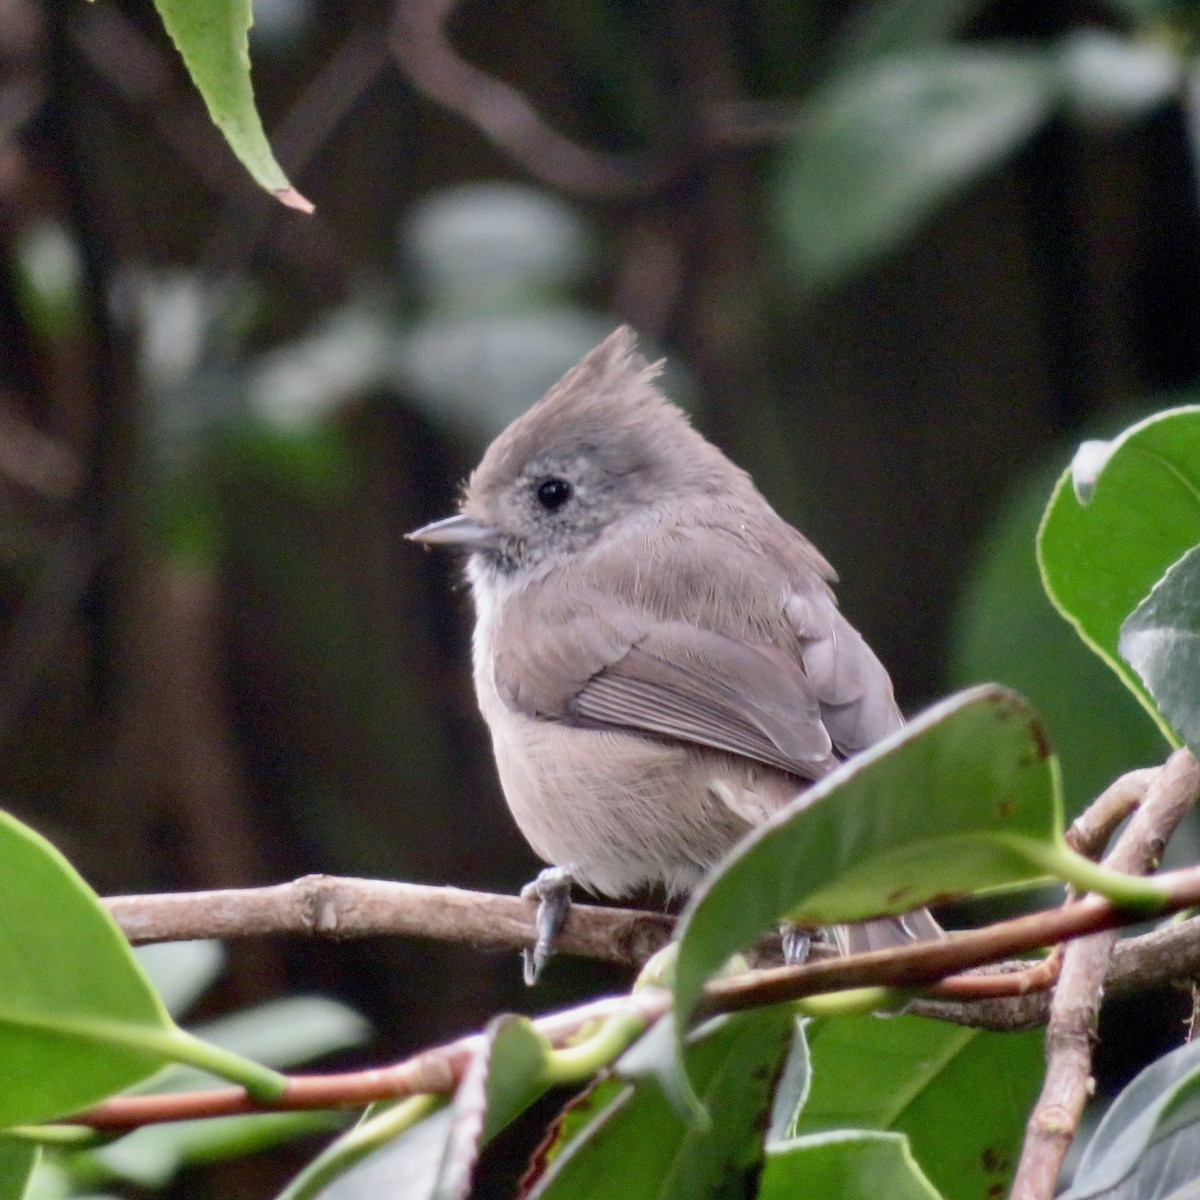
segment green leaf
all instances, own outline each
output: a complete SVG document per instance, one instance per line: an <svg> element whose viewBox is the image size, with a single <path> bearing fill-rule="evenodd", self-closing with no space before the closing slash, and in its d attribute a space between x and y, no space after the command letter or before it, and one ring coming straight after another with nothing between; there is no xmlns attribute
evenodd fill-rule
<svg viewBox="0 0 1200 1200"><path fill-rule="evenodd" d="M1061 477L1044 515L1038 539L1038 555L1044 586L1059 611L1074 625L1080 636L1120 677L1144 705L1173 745L1177 737L1131 668L1118 655L1120 627L1173 562L1200 542L1200 406L1188 406L1162 412L1132 426L1111 443L1085 443L1071 468Z"/></svg>
<svg viewBox="0 0 1200 1200"><path fill-rule="evenodd" d="M133 953L170 1014L177 1017L188 1011L217 979L225 965L225 954L221 942L213 939L198 939L185 941L158 943L135 947Z"/></svg>
<svg viewBox="0 0 1200 1200"><path fill-rule="evenodd" d="M0 1125L29 1124L53 1118L89 1105L152 1074L170 1058L155 1041L171 1037L174 1027L116 923L55 847L8 815L0 812L0 907L5 915L0 927Z"/></svg>
<svg viewBox="0 0 1200 1200"><path fill-rule="evenodd" d="M1200 556L1200 546L1195 547L1174 564L1121 626L1118 645L1121 654L1137 671L1161 713L1194 753L1200 753Z"/></svg>
<svg viewBox="0 0 1200 1200"><path fill-rule="evenodd" d="M0 927L0 1126L38 1123L85 1107L146 1078L170 1061L188 1061L203 1065L264 1095L276 1093L283 1081L272 1072L202 1042L176 1027L107 909L54 847L8 814L0 813L0 908L6 916Z"/></svg>
<svg viewBox="0 0 1200 1200"><path fill-rule="evenodd" d="M570 1145L590 1126L602 1117L615 1102L630 1093L629 1081L609 1075L595 1080L592 1085L573 1099L558 1115L548 1133L534 1153L525 1177L526 1189L543 1178L565 1148ZM520 1200L528 1200L524 1194Z"/></svg>
<svg viewBox="0 0 1200 1200"><path fill-rule="evenodd" d="M939 1200L939 1194L922 1172L902 1135L876 1132L846 1131L800 1138L768 1148L757 1200L796 1200L800 1197L828 1197L842 1200Z"/></svg>
<svg viewBox="0 0 1200 1200"><path fill-rule="evenodd" d="M1043 1032L994 1033L906 1015L889 1018L851 1017L809 1022L808 1032L813 1082L795 1127L798 1135L849 1128L903 1133L924 1172L949 1200L972 1200L976 1197L1008 1194L1029 1111L1037 1096L1044 1070Z"/></svg>
<svg viewBox="0 0 1200 1200"><path fill-rule="evenodd" d="M1153 882L1103 871L1068 849L1062 839L1057 766L1038 717L1022 698L1002 688L984 685L949 698L806 791L788 807L750 833L693 896L679 926L674 1011L682 1030L706 981L729 957L785 918L813 926L850 922L885 913L899 913L939 898L1037 882L1052 874L1132 906L1159 907L1164 897Z"/></svg>
<svg viewBox="0 0 1200 1200"><path fill-rule="evenodd" d="M783 153L770 192L770 215L786 259L802 284L815 288L829 288L901 244L946 200L1006 158L1050 115L1056 98L1057 72L1050 57L1027 51L959 47L876 61L839 79L802 110L800 132Z"/></svg>
<svg viewBox="0 0 1200 1200"><path fill-rule="evenodd" d="M688 1039L685 1049L687 1067L712 1120L704 1129L680 1116L652 1076L644 1076L617 1090L605 1086L607 1101L552 1161L529 1195L530 1200L554 1200L587 1196L619 1196L624 1200L707 1198L739 1194L762 1160L765 1128L770 1114L774 1084L792 1039L793 1017L784 1006L738 1014L709 1022Z"/></svg>
<svg viewBox="0 0 1200 1200"><path fill-rule="evenodd" d="M807 1037L808 1019L801 1017L796 1019L793 1040L776 1088L767 1140L769 1145L783 1141L794 1135L798 1116L806 1102L811 1086L811 1060Z"/></svg>
<svg viewBox="0 0 1200 1200"><path fill-rule="evenodd" d="M74 1178L94 1188L115 1179L128 1180L146 1188L162 1188L187 1166L230 1160L267 1149L304 1137L337 1129L345 1121L342 1116L328 1112L298 1112L237 1116L171 1122L142 1128L98 1149L71 1154L64 1163Z"/></svg>
<svg viewBox="0 0 1200 1200"><path fill-rule="evenodd" d="M40 1150L36 1143L15 1137L0 1137L0 1200L24 1200L30 1179L39 1160Z"/></svg>
<svg viewBox="0 0 1200 1200"><path fill-rule="evenodd" d="M549 1088L545 1069L549 1045L525 1017L502 1016L489 1026L486 1051L476 1055L456 1092L448 1137L432 1193L436 1200L465 1200L471 1190L471 1176L481 1148Z"/></svg>
<svg viewBox="0 0 1200 1200"><path fill-rule="evenodd" d="M1178 1048L1145 1068L1119 1095L1101 1121L1081 1157L1071 1187L1059 1200L1143 1200L1147 1197L1195 1195L1195 1183L1200 1177L1200 1040Z"/></svg>
<svg viewBox="0 0 1200 1200"><path fill-rule="evenodd" d="M258 184L288 206L310 213L312 205L292 187L273 156L255 106L250 74L248 31L252 22L251 0L155 0L155 5L167 31L182 56L189 75L200 92L211 117L242 164Z"/></svg>
<svg viewBox="0 0 1200 1200"><path fill-rule="evenodd" d="M164 1123L141 1128L106 1146L73 1154L68 1161L73 1175L93 1185L115 1177L128 1179L147 1187L161 1187L188 1165L229 1159L315 1133L338 1128L344 1122L339 1115L321 1112L256 1115ZM347 1007L326 997L286 997L221 1017L194 1029L205 1041L277 1068L289 1067L366 1041L370 1031L367 1021ZM177 947L191 947L181 960L169 954L151 956L158 971L172 961L199 983L201 970L220 965L222 959L210 956L217 942L189 942L142 948L147 950L172 950ZM141 1090L174 1092L212 1087L211 1073L176 1063L153 1077Z"/></svg>
<svg viewBox="0 0 1200 1200"><path fill-rule="evenodd" d="M473 1168L481 1148L551 1086L547 1068L550 1045L525 1017L503 1016L490 1023L450 1106L433 1111L433 1098L418 1097L369 1117L332 1144L290 1184L279 1200L303 1200L320 1195L325 1200L356 1200L360 1197L402 1194L409 1200L455 1200L469 1194ZM414 1113L420 1118L415 1122L408 1118Z"/></svg>

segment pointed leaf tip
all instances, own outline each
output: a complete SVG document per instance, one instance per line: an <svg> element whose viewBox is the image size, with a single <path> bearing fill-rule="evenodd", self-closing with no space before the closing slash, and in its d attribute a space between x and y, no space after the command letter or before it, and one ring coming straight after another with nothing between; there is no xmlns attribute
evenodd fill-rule
<svg viewBox="0 0 1200 1200"><path fill-rule="evenodd" d="M289 187L275 189L274 194L279 202L288 207L306 214L312 214L315 210L315 205L293 187Z"/></svg>

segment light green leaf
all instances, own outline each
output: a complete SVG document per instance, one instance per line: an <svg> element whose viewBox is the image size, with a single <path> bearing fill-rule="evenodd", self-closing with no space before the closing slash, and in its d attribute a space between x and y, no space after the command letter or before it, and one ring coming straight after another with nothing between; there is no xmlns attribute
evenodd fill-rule
<svg viewBox="0 0 1200 1200"><path fill-rule="evenodd" d="M0 907L6 915L0 925L0 1125L36 1123L81 1108L152 1074L170 1058L162 1049L146 1042L169 1038L175 1028L111 916L58 851L41 837L6 814L0 813Z"/></svg>
<svg viewBox="0 0 1200 1200"><path fill-rule="evenodd" d="M193 1165L223 1161L268 1149L302 1137L337 1129L345 1121L341 1115L328 1112L296 1112L224 1117L171 1122L142 1128L96 1150L71 1154L65 1162L72 1175L94 1187L113 1179L125 1179L147 1188L163 1188L180 1170Z"/></svg>
<svg viewBox="0 0 1200 1200"><path fill-rule="evenodd" d="M923 1170L948 1200L972 1200L976 1197L1008 1193L1030 1108L1037 1096L1045 1066L1042 1031L994 1033L906 1015L888 1018L852 1017L810 1022L808 1030L813 1082L794 1129L798 1135L851 1128L903 1133Z"/></svg>
<svg viewBox="0 0 1200 1200"><path fill-rule="evenodd" d="M555 1200L588 1196L619 1196L624 1200L703 1200L724 1194L737 1194L735 1187L761 1162L775 1081L791 1042L794 1018L785 1007L742 1013L709 1022L686 1041L685 1053L688 1070L712 1120L703 1129L680 1115L651 1075L617 1088L601 1085L606 1104L597 1108L592 1097L586 1101L589 1119L556 1155L529 1194L529 1200ZM636 1045L626 1056L637 1058ZM624 1058L616 1068L621 1075Z"/></svg>
<svg viewBox="0 0 1200 1200"><path fill-rule="evenodd" d="M939 1195L915 1161L902 1134L842 1130L842 1132L812 1135L776 1145L768 1149L757 1200L797 1200L801 1197L829 1197L844 1200L940 1200Z"/></svg>
<svg viewBox="0 0 1200 1200"><path fill-rule="evenodd" d="M0 1200L24 1200L32 1174L39 1160L40 1150L35 1142L13 1137L0 1137Z"/></svg>
<svg viewBox="0 0 1200 1200"><path fill-rule="evenodd" d="M1057 95L1058 75L1050 57L1025 50L958 47L879 60L839 79L801 111L800 132L782 154L770 194L770 215L787 260L799 281L812 288L829 288L901 244L947 199L1006 158L1051 114Z"/></svg>
<svg viewBox="0 0 1200 1200"><path fill-rule="evenodd" d="M251 0L155 0L155 5L167 31L182 56L189 74L200 92L211 117L242 164L258 184L288 206L310 213L313 206L292 187L273 155L255 106L250 74L248 31L252 22Z"/></svg>
<svg viewBox="0 0 1200 1200"><path fill-rule="evenodd" d="M9 815L0 813L0 908L6 916L0 927L0 1125L33 1124L76 1111L146 1078L169 1061L200 1063L265 1095L277 1091L283 1082L274 1073L197 1040L175 1026L107 909L53 846Z"/></svg>
<svg viewBox="0 0 1200 1200"><path fill-rule="evenodd" d="M211 938L184 941L158 943L134 947L134 954L171 1016L177 1017L188 1011L215 981L224 967L225 953L220 942Z"/></svg>
<svg viewBox="0 0 1200 1200"><path fill-rule="evenodd" d="M1118 655L1120 627L1174 561L1200 542L1200 406L1188 406L1162 412L1132 426L1107 446L1091 445L1085 464L1077 465L1060 479L1044 515L1038 539L1038 557L1045 588L1059 611L1073 624L1081 637L1120 677L1144 705L1168 739L1177 745L1177 737L1132 669Z"/></svg>
<svg viewBox="0 0 1200 1200"><path fill-rule="evenodd" d="M693 896L679 926L674 1010L679 1028L684 1028L706 980L734 953L785 918L813 927L850 922L885 913L899 913L938 898L1039 882L1050 874L1108 895L1120 903L1152 910L1163 904L1162 891L1150 881L1104 871L1068 849L1062 839L1058 769L1039 719L1023 699L1001 687L983 686L952 696L809 789L787 808L750 833Z"/></svg>
<svg viewBox="0 0 1200 1200"><path fill-rule="evenodd" d="M1200 545L1191 550L1169 568L1161 580L1122 625L1118 643L1121 656L1135 668L1161 712L1194 753L1200 753Z"/></svg>
<svg viewBox="0 0 1200 1200"><path fill-rule="evenodd" d="M468 1196L473 1168L481 1148L552 1085L547 1068L550 1045L525 1017L503 1016L490 1023L450 1106L440 1107L434 1097L417 1097L369 1116L331 1145L290 1184L279 1200L308 1200L319 1195L325 1200L347 1200L396 1194L411 1200L454 1200Z"/></svg>

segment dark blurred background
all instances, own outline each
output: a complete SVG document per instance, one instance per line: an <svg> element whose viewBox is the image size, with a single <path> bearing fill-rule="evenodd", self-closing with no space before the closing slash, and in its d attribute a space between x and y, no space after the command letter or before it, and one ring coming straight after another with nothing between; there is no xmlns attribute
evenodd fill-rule
<svg viewBox="0 0 1200 1200"><path fill-rule="evenodd" d="M318 870L513 891L539 867L508 819L469 686L469 606L454 563L404 543L403 532L452 509L458 485L491 437L620 320L671 360L668 389L840 569L842 606L887 662L908 712L965 683L994 677L1025 690L1047 715L1074 810L1121 770L1165 754L1151 723L1040 594L1032 541L1042 506L1077 442L1192 395L1198 368L1196 4L1116 0L1107 4L925 0L636 3L631 0L256 0L251 50L258 102L281 163L318 210L303 218L256 192L220 138L148 3L131 0L0 0L0 791L4 805L53 839L101 893L259 884ZM376 1059L471 1029L500 1009L542 1009L625 982L616 972L561 960L529 994L514 956L398 941L316 946L283 941L236 946L220 1005L302 988L342 995L377 1023ZM1169 995L1110 1026L1101 1055L1117 1075L1178 1030Z"/></svg>

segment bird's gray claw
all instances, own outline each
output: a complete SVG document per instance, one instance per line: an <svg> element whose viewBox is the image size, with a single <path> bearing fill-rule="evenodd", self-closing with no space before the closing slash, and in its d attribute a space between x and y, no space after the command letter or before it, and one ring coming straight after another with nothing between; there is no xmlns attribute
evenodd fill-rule
<svg viewBox="0 0 1200 1200"><path fill-rule="evenodd" d="M808 958L812 940L810 932L791 924L784 924L781 930L781 936L784 961L786 965L802 965Z"/></svg>
<svg viewBox="0 0 1200 1200"><path fill-rule="evenodd" d="M537 936L534 945L523 949L523 971L525 983L531 986L535 983L551 954L571 908L570 890L573 878L569 868L550 867L543 870L536 879L523 887L521 893L522 899L539 901L536 919Z"/></svg>

